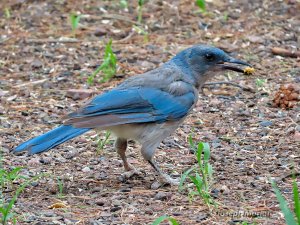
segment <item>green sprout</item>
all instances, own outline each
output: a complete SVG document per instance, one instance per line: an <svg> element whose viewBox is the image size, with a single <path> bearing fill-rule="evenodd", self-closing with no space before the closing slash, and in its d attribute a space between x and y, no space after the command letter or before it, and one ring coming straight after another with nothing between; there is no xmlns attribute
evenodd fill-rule
<svg viewBox="0 0 300 225"><path fill-rule="evenodd" d="M98 73L100 72L104 75L100 82L106 82L112 78L116 73L117 69L117 60L116 56L113 52L112 47L112 40L110 39L105 48L104 59L101 65L97 67L97 69L88 77L87 82L90 85L92 85Z"/></svg>
<svg viewBox="0 0 300 225"><path fill-rule="evenodd" d="M145 0L138 0L138 23L141 23L142 21L142 14L144 3L145 5Z"/></svg>
<svg viewBox="0 0 300 225"><path fill-rule="evenodd" d="M70 14L70 18L72 33L72 35L75 39L76 35L76 31L78 27L80 19L82 15L77 15L73 13Z"/></svg>
<svg viewBox="0 0 300 225"><path fill-rule="evenodd" d="M264 79L256 78L255 82L257 87L263 87L267 81L267 79Z"/></svg>
<svg viewBox="0 0 300 225"><path fill-rule="evenodd" d="M149 33L144 29L138 26L134 25L133 26L134 31L135 31L139 34L143 35L144 37L144 41L145 43L149 42Z"/></svg>
<svg viewBox="0 0 300 225"><path fill-rule="evenodd" d="M59 193L58 194L58 198L63 198L63 185L64 185L62 180L58 177L57 176L58 189Z"/></svg>
<svg viewBox="0 0 300 225"><path fill-rule="evenodd" d="M8 187L8 185L12 186L15 181L20 178L24 178L24 176L22 176L18 173L24 168L20 167L16 167L10 171L8 171L2 168L0 170L0 178L1 188Z"/></svg>
<svg viewBox="0 0 300 225"><path fill-rule="evenodd" d="M4 14L6 19L12 18L11 17L11 15L10 8L6 7L4 9Z"/></svg>
<svg viewBox="0 0 300 225"><path fill-rule="evenodd" d="M196 0L195 4L196 2L196 4L202 12L206 12L206 5L205 0Z"/></svg>
<svg viewBox="0 0 300 225"><path fill-rule="evenodd" d="M166 220L167 220L173 225L179 225L179 224L176 219L173 218L165 215L161 216L154 221L151 225L158 225L162 222Z"/></svg>
<svg viewBox="0 0 300 225"><path fill-rule="evenodd" d="M128 4L127 0L120 0L120 7L123 9L127 9L128 8Z"/></svg>
<svg viewBox="0 0 300 225"><path fill-rule="evenodd" d="M183 173L180 181L179 190L182 191L186 187L188 190L190 199L192 199L195 195L199 195L207 205L217 205L210 194L211 187L212 181L213 170L212 166L209 162L210 156L210 148L208 143L200 142L197 144L194 143L190 134L189 141L191 148L195 151L197 160L197 164L189 169ZM183 184L187 178L194 184L194 187L191 189L186 186L184 188Z"/></svg>
<svg viewBox="0 0 300 225"><path fill-rule="evenodd" d="M101 154L100 153L104 148L105 145L109 142L109 138L111 134L111 132L110 131L106 131L105 134L104 139L99 138L98 142L97 143L97 154Z"/></svg>
<svg viewBox="0 0 300 225"><path fill-rule="evenodd" d="M3 194L1 190L0 195L0 223L3 225L9 224L11 220L13 224L17 224L16 214L13 210L15 203L16 202L18 197L21 193L28 185L34 181L38 180L42 175L38 175L30 179L26 178L24 182L19 185L11 199L7 202L6 199ZM10 176L5 176L10 173L8 172L3 173L3 169L1 169L2 174L0 175L1 177L1 183L4 182L12 182L12 179L15 180L22 177L19 173L21 169L20 167L16 167L18 168L13 170L13 174L8 175ZM1 175L6 174L3 176Z"/></svg>
<svg viewBox="0 0 300 225"><path fill-rule="evenodd" d="M283 214L287 225L300 225L300 207L299 190L297 184L295 175L293 175L293 190L294 210L294 214L293 214L291 209L288 206L288 204L286 200L281 193L276 184L273 180L271 182L273 189L279 202L279 205L281 210Z"/></svg>
<svg viewBox="0 0 300 225"><path fill-rule="evenodd" d="M228 21L228 18L229 16L227 11L225 11L223 15L223 21L226 22Z"/></svg>

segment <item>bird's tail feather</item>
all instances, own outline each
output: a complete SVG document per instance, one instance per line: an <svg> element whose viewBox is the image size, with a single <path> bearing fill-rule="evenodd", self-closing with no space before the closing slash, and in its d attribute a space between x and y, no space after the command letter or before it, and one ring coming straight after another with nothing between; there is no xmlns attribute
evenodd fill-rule
<svg viewBox="0 0 300 225"><path fill-rule="evenodd" d="M62 125L46 133L34 138L27 141L23 143L14 149L14 152L28 151L30 155L31 154L34 154L46 151L69 140L86 132L91 129L85 128L74 128L73 126L69 125Z"/></svg>

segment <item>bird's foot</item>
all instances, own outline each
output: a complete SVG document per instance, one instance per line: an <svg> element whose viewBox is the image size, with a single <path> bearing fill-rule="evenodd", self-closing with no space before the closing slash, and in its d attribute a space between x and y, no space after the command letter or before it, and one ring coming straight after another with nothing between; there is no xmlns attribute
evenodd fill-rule
<svg viewBox="0 0 300 225"><path fill-rule="evenodd" d="M158 181L154 182L151 186L151 189L155 189L154 190L166 185L177 186L179 186L180 182L180 178L175 178L175 179L170 177L169 175L165 174L160 174Z"/></svg>
<svg viewBox="0 0 300 225"><path fill-rule="evenodd" d="M146 174L145 173L144 171L140 169L135 169L133 166L130 170L123 173L121 175L119 179L120 181L124 182L130 178L134 176L137 176L142 177Z"/></svg>

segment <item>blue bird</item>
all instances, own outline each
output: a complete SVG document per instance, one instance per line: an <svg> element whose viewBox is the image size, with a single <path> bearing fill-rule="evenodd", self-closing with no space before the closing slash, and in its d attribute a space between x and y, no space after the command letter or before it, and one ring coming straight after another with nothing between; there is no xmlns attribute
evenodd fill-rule
<svg viewBox="0 0 300 225"><path fill-rule="evenodd" d="M64 124L46 133L25 142L14 149L14 152L28 151L31 154L41 153L55 147L94 128L111 131L116 135L115 148L122 160L126 171L126 178L137 172L128 162L125 153L128 140L135 140L141 144L141 152L144 159L158 172L161 183L178 184L178 180L174 179L162 172L153 159L154 154L156 149L163 140L174 132L180 125L195 105L198 99L198 91L208 79L214 76L218 71L222 71L227 69L242 72L244 71L236 65L252 66L247 63L233 58L220 49L214 47L203 45L196 45L182 51L160 67L146 73L131 77L115 88L108 92L97 96L83 107L67 116Z"/></svg>

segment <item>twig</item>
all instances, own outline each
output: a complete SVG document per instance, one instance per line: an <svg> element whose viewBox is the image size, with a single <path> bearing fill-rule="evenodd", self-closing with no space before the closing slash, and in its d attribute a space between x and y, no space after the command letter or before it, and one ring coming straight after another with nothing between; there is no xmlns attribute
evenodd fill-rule
<svg viewBox="0 0 300 225"><path fill-rule="evenodd" d="M11 38L8 37L6 38L5 38L1 40L0 39L0 44L1 44L9 40Z"/></svg>
<svg viewBox="0 0 300 225"><path fill-rule="evenodd" d="M296 172L298 171L292 173L286 174L280 177L281 180L284 181L288 178L292 178L293 176L298 177L296 176L300 176L300 172Z"/></svg>
<svg viewBox="0 0 300 225"><path fill-rule="evenodd" d="M107 18L108 19L114 19L123 21L134 24L138 25L142 25L140 23L129 18L121 15L115 14L104 14L100 16L90 15L83 15L82 18L86 18L99 19Z"/></svg>
<svg viewBox="0 0 300 225"><path fill-rule="evenodd" d="M49 79L43 79L41 80L33 81L25 83L24 83L14 86L14 88L18 88L27 86L41 84L47 81Z"/></svg>
<svg viewBox="0 0 300 225"><path fill-rule="evenodd" d="M114 41L114 45L116 43L122 43L127 41L133 36L135 32L133 31L131 31L125 38L118 40Z"/></svg>
<svg viewBox="0 0 300 225"><path fill-rule="evenodd" d="M245 91L249 91L250 92L255 93L255 90L253 88L245 86L240 85L236 83L224 81L219 81L221 82L209 82L204 84L204 86L215 85L223 84L230 85L237 87Z"/></svg>
<svg viewBox="0 0 300 225"><path fill-rule="evenodd" d="M293 50L289 50L277 47L273 47L275 48L272 48L272 53L276 55L280 55L286 57L291 57L295 58L300 57L300 51Z"/></svg>
<svg viewBox="0 0 300 225"><path fill-rule="evenodd" d="M62 37L64 38L54 39L51 38L47 39L26 39L25 42L28 43L43 43L41 44L46 43L76 43L81 42L77 39L71 38Z"/></svg>

